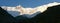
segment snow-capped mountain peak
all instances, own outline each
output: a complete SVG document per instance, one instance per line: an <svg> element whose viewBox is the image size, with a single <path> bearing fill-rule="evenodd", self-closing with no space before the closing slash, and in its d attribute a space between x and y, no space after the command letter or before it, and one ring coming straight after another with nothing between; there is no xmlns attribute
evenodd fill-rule
<svg viewBox="0 0 60 23"><path fill-rule="evenodd" d="M20 5L19 5L15 7L11 7L5 6L1 6L2 8L8 11L16 11L20 13L19 15L23 15L26 14L31 15L37 12L40 12L41 13L45 11L46 10L48 9L46 8L53 6L60 5L60 3L56 2L52 2L54 3L45 4L45 5L38 6L34 8L28 8L30 7L26 8L25 8ZM36 13L35 15L37 15Z"/></svg>

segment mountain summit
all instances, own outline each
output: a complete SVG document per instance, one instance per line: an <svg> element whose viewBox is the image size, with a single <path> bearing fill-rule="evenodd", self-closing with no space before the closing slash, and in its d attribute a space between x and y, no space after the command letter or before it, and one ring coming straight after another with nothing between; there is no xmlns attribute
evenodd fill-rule
<svg viewBox="0 0 60 23"><path fill-rule="evenodd" d="M37 12L40 12L41 13L45 11L46 9L47 11L47 8L52 6L59 5L60 3L56 2L52 2L54 3L45 4L45 5L38 6L34 8L25 8L19 5L19 6L14 7L2 6L2 8L8 11L16 11L20 13L19 15L23 15L26 14L31 15ZM37 15L36 13L35 15Z"/></svg>

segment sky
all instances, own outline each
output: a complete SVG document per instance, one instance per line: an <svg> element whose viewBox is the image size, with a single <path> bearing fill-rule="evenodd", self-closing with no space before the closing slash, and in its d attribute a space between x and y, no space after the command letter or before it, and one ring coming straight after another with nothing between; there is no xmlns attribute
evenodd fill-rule
<svg viewBox="0 0 60 23"><path fill-rule="evenodd" d="M47 4L53 2L60 2L60 0L0 0L0 6L16 6L20 5L24 7L29 7L33 8L41 5Z"/></svg>

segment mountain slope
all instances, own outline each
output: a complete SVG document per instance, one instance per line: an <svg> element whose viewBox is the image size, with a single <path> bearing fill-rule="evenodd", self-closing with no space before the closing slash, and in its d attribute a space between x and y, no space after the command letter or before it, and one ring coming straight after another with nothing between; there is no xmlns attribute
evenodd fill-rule
<svg viewBox="0 0 60 23"><path fill-rule="evenodd" d="M48 7L47 10L42 13L38 14L33 18L32 19L31 18L32 22L37 23L60 23L60 5L55 5L57 6Z"/></svg>
<svg viewBox="0 0 60 23"><path fill-rule="evenodd" d="M14 17L12 16L5 10L0 7L0 23L15 23L16 21Z"/></svg>

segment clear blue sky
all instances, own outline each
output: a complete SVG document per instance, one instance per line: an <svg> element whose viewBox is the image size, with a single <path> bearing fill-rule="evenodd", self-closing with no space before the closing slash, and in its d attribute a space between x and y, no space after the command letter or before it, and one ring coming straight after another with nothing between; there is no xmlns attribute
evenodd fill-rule
<svg viewBox="0 0 60 23"><path fill-rule="evenodd" d="M22 5L24 7L34 7L39 6L45 4L52 2L60 2L60 0L0 0L0 6L13 6Z"/></svg>

